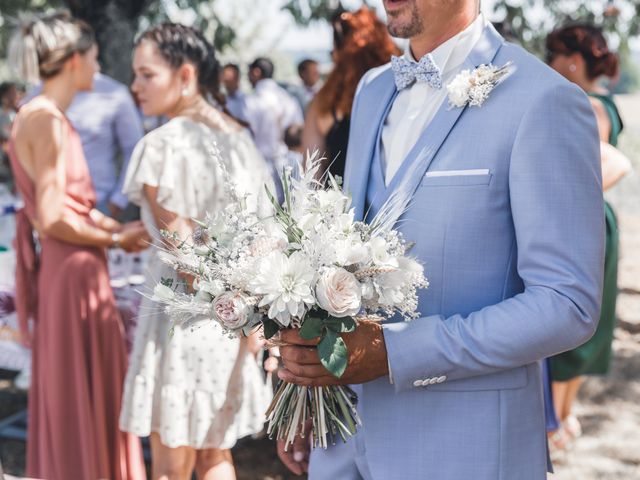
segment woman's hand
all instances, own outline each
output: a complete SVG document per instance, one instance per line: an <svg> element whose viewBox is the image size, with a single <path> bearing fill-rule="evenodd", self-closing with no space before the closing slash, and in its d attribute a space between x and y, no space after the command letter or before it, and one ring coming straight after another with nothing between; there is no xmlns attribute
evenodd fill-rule
<svg viewBox="0 0 640 480"><path fill-rule="evenodd" d="M119 236L118 241L118 246L128 252L138 252L149 247L151 239L142 222L131 222L124 225L121 230L121 231L116 234Z"/></svg>

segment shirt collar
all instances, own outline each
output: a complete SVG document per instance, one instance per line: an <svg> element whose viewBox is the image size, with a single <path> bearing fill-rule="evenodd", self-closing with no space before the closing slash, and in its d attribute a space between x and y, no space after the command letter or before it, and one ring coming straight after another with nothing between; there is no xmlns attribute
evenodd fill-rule
<svg viewBox="0 0 640 480"><path fill-rule="evenodd" d="M261 91L273 88L274 84L275 85L277 86L276 82L273 79L269 78L259 80L256 84L255 89L257 91Z"/></svg>
<svg viewBox="0 0 640 480"><path fill-rule="evenodd" d="M466 28L440 45L430 53L434 62L440 69L443 75L461 65L469 54L482 35L484 29L488 23L481 12L472 23ZM404 55L406 59L412 62L417 62L411 51L409 43L407 44Z"/></svg>

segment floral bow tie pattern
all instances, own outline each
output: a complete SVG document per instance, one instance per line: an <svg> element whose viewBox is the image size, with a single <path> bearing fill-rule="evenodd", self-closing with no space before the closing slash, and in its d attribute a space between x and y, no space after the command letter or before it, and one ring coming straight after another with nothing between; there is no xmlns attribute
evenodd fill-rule
<svg viewBox="0 0 640 480"><path fill-rule="evenodd" d="M442 85L441 73L439 68L435 63L431 55L427 54L421 58L419 62L414 62L410 61L403 56L402 57L392 56L391 61L391 65L394 76L395 83L398 90L404 89L416 83L426 83L434 89L440 89Z"/></svg>

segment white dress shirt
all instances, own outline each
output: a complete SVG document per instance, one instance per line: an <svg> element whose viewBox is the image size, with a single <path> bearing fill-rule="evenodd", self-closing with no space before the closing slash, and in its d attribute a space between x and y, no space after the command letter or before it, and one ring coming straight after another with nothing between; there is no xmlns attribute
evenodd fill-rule
<svg viewBox="0 0 640 480"><path fill-rule="evenodd" d="M487 23L484 17L481 13L473 23L464 30L448 40L431 52L433 60L440 69L442 76L442 89L434 89L426 83L415 83L411 86L399 92L386 119L382 132L382 151L384 155L383 159L385 163L385 181L388 185L401 166L405 158L424 130L429 124L441 106L447 95L446 85L452 80L459 71L461 66L475 45L479 40ZM408 45L404 55L410 62L416 62Z"/></svg>
<svg viewBox="0 0 640 480"><path fill-rule="evenodd" d="M256 84L254 93L247 97L247 119L250 125L256 145L265 158L273 164L279 171L286 159L288 149L284 143L284 132L290 126L296 124L301 125L304 121L302 111L296 100L290 95L272 79L263 79Z"/></svg>

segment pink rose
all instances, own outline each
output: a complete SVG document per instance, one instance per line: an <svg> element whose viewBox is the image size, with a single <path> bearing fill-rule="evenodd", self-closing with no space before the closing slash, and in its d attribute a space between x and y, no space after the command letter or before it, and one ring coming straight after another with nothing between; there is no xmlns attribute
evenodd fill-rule
<svg viewBox="0 0 640 480"><path fill-rule="evenodd" d="M213 313L216 320L225 328L229 330L239 330L247 324L249 317L249 308L245 300L243 295L233 292L225 292L215 297L213 304Z"/></svg>

